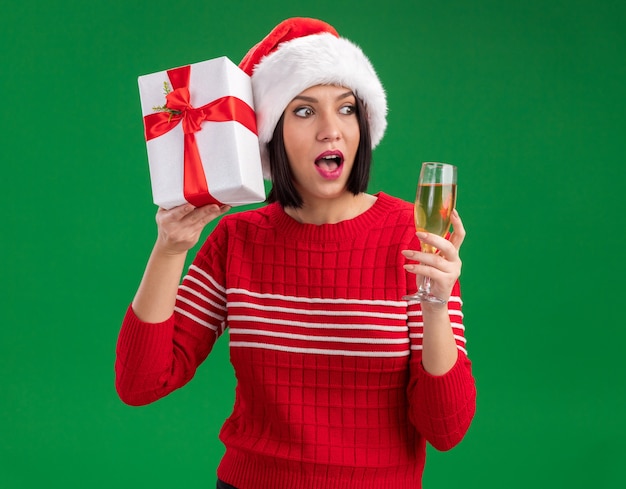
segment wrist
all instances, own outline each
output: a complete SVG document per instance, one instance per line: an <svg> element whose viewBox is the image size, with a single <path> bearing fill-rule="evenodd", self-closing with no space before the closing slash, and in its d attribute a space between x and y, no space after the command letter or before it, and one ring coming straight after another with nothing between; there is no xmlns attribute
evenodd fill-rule
<svg viewBox="0 0 626 489"><path fill-rule="evenodd" d="M186 258L187 253L189 249L182 248L178 248L174 246L170 246L159 238L156 242L153 249L153 254L157 255L164 258Z"/></svg>
<svg viewBox="0 0 626 489"><path fill-rule="evenodd" d="M442 315L448 316L448 305L447 301L443 303L435 302L430 302L424 301L421 303L421 307L423 314Z"/></svg>

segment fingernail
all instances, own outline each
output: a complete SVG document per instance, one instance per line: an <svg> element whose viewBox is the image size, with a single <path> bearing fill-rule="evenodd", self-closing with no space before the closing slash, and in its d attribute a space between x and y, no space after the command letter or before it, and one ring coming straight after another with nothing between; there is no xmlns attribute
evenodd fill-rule
<svg viewBox="0 0 626 489"><path fill-rule="evenodd" d="M425 232L419 231L420 232L416 232L417 237L421 239L423 239L427 238L428 234L429 233Z"/></svg>
<svg viewBox="0 0 626 489"><path fill-rule="evenodd" d="M452 213L454 217L459 217L458 211L455 209L457 208L455 208Z"/></svg>
<svg viewBox="0 0 626 489"><path fill-rule="evenodd" d="M414 252L410 250L402 250L401 253L406 257L410 257L414 255Z"/></svg>

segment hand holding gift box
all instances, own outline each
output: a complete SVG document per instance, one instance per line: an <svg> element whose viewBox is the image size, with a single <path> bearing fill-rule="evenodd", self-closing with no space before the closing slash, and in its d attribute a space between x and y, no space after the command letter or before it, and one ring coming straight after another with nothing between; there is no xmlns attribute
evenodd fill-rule
<svg viewBox="0 0 626 489"><path fill-rule="evenodd" d="M250 78L225 56L207 61L138 77L154 203L166 209L189 202L197 207L211 203L237 205L261 202L265 199L265 195Z"/></svg>

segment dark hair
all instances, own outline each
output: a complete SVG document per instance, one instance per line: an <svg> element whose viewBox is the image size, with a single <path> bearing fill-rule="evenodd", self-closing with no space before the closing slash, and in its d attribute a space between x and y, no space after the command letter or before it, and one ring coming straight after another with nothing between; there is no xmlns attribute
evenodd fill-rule
<svg viewBox="0 0 626 489"><path fill-rule="evenodd" d="M274 130L272 138L268 144L268 149L272 186L267 198L267 203L277 202L283 207L301 208L303 201L293 182L293 176L285 149L283 136L284 112ZM358 146L353 167L347 182L347 188L352 194L356 195L366 190L369 182L372 153L370 131L365 107L360 98L356 97L356 113L360 135Z"/></svg>

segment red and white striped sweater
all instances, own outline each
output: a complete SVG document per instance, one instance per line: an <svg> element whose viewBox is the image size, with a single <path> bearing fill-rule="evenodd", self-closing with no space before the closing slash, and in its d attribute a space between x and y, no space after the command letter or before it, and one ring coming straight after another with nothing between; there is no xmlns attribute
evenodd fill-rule
<svg viewBox="0 0 626 489"><path fill-rule="evenodd" d="M116 384L120 397L129 404L147 404L188 383L219 337L228 329L231 359L237 378L235 406L219 435L227 450L218 470L218 477L240 489L341 489L420 488L427 441L440 450L450 449L464 437L475 411L475 387L467 354L458 283L448 306L459 350L458 363L444 376L430 376L421 366L422 319L419 305L402 301L402 295L415 290L415 276L404 271L401 249L420 249L414 231L412 205L381 192L372 208L355 219L321 226L296 223L276 204L222 218L201 249L180 285L175 314L159 325L142 323L129 307L120 332L116 365Z"/></svg>

